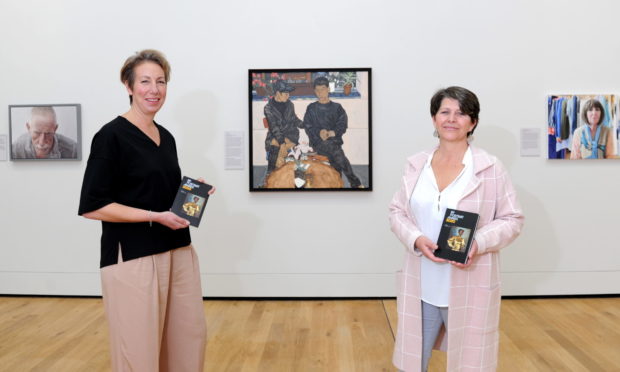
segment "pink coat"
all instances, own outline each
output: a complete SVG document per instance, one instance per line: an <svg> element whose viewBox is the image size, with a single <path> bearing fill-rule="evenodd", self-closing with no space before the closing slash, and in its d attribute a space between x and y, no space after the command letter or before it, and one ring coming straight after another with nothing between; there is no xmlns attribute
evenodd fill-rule
<svg viewBox="0 0 620 372"><path fill-rule="evenodd" d="M447 337L447 350L444 338L442 346L448 353L447 371L494 371L497 366L499 335L498 329L501 294L500 289L500 271L499 250L517 238L523 224L523 215L517 201L515 191L508 175L497 158L472 145L474 175L456 209L478 213L480 217L475 237L478 244L478 253L471 266L466 269L453 268L451 282ZM433 150L416 154L408 159L401 188L394 196L390 206L390 219L391 229L406 248L406 253L403 271L398 273L397 303L398 323L393 362L399 369L409 372L421 370L421 357L422 345L421 328L420 271L421 253L414 250L414 242L422 234L409 210L409 200L424 165Z"/></svg>

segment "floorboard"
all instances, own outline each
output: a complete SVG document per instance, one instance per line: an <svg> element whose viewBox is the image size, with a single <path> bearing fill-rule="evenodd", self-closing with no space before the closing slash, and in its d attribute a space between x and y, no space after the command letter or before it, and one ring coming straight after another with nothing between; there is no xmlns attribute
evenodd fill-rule
<svg viewBox="0 0 620 372"><path fill-rule="evenodd" d="M397 321L396 300L208 300L203 302L208 325L208 341L205 372L233 371L356 371L395 371L391 363ZM553 298L549 299L503 299L500 326L500 344L499 371L620 371L620 298ZM0 371L109 371L108 341L107 328L101 299L90 298L18 297L0 297ZM446 353L434 351L429 371L444 371L446 367Z"/></svg>

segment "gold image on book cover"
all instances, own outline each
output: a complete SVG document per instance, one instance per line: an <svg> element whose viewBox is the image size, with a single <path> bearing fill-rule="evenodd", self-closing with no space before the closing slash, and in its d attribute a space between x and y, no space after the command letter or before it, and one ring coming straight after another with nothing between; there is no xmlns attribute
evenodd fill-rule
<svg viewBox="0 0 620 372"><path fill-rule="evenodd" d="M463 252L465 251L471 230L469 229L457 226L453 226L450 231L450 236L447 240L447 244L451 249L452 251Z"/></svg>
<svg viewBox="0 0 620 372"><path fill-rule="evenodd" d="M202 212L202 208L205 199L199 196L189 193L188 194L185 201L182 207L184 212L189 216L198 218Z"/></svg>

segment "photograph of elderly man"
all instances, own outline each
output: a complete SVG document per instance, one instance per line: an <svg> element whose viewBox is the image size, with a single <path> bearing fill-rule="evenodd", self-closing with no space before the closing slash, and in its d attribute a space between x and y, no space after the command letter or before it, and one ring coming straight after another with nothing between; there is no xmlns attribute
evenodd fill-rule
<svg viewBox="0 0 620 372"><path fill-rule="evenodd" d="M24 124L27 132L19 136L12 144L12 159L78 159L78 145L76 141L57 132L59 125L57 118L56 112L52 106L36 106L31 108L29 120Z"/></svg>

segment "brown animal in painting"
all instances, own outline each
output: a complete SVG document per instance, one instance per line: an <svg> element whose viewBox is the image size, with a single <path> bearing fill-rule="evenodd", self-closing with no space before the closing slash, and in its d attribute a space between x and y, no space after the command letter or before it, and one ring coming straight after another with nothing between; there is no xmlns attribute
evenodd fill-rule
<svg viewBox="0 0 620 372"><path fill-rule="evenodd" d="M306 184L302 187L307 188L340 188L344 187L344 182L340 174L332 167L322 161L324 159L308 159L300 162L309 165L305 173ZM265 186L267 188L296 188L295 183L295 162L288 162L283 165L272 172L267 179Z"/></svg>

